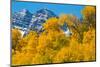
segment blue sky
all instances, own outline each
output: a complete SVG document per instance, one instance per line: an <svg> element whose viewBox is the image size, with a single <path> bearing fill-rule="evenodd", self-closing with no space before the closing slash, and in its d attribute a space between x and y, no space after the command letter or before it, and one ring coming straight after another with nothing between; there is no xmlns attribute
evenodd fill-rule
<svg viewBox="0 0 100 67"><path fill-rule="evenodd" d="M72 14L78 17L79 18L81 18L81 10L85 7L81 5L76 5L62 4L53 4L43 3L29 2L20 2L16 1L18 2L12 2L12 13L19 11L23 9L27 9L28 10L32 13L34 13L38 10L44 8L46 8L52 11L57 15L59 16L59 15L63 13L64 14Z"/></svg>

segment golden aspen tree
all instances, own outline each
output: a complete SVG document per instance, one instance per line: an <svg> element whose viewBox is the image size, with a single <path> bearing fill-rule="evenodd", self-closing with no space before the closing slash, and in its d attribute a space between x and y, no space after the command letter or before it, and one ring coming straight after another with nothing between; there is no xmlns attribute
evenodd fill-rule
<svg viewBox="0 0 100 67"><path fill-rule="evenodd" d="M30 31L29 34L28 34L20 40L19 44L17 44L21 47L18 48L19 52L17 52L17 53L13 55L12 60L13 65L14 64L23 65L32 64L32 60L35 55L35 53L37 53L36 47L38 44L38 36L36 32L32 31ZM19 58L20 58L20 59L19 60Z"/></svg>
<svg viewBox="0 0 100 67"><path fill-rule="evenodd" d="M59 19L61 19L59 21L63 23L66 23L67 25L67 26L72 33L72 38L73 38L77 39L81 44L82 42L83 36L82 38L83 34L81 28L82 27L80 21L76 16L69 14L62 14Z"/></svg>
<svg viewBox="0 0 100 67"><path fill-rule="evenodd" d="M88 26L86 27L91 27L91 26L95 28L96 24L96 8L93 6L88 6L84 7L84 9L82 10L83 20L84 24Z"/></svg>
<svg viewBox="0 0 100 67"><path fill-rule="evenodd" d="M21 34L19 30L17 29L13 29L11 30L12 32L12 49L16 50L17 44L18 44L20 39L21 39Z"/></svg>

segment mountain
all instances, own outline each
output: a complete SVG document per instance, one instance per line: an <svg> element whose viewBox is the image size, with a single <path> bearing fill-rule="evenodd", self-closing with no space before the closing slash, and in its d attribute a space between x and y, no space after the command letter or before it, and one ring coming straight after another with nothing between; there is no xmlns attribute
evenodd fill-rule
<svg viewBox="0 0 100 67"><path fill-rule="evenodd" d="M49 18L53 17L57 17L53 12L47 9L43 9L45 8L41 9L32 14L32 12L31 14L28 10L24 9L20 11L13 14L12 19L12 28L17 28L21 30L22 32L23 30L26 35L29 31L29 30L33 30L39 32L40 32L42 28L42 24Z"/></svg>
<svg viewBox="0 0 100 67"><path fill-rule="evenodd" d="M43 25L47 19L51 18L52 17L57 17L57 18L59 17L50 10L44 8L42 9L41 9L32 14L32 12L31 14L28 10L24 9L20 11L13 14L12 19L12 28L16 28L20 29L23 34L24 35L28 34L30 30L33 30L37 32L38 33L40 33L42 31ZM70 33L68 28L67 25L68 24L64 24L61 28L65 33L65 34L69 34Z"/></svg>
<svg viewBox="0 0 100 67"><path fill-rule="evenodd" d="M30 22L33 14L31 14L28 10L24 9L20 11L13 14L12 19L12 27L15 28L19 28L19 29L24 31L25 30L28 28L31 22Z"/></svg>
<svg viewBox="0 0 100 67"><path fill-rule="evenodd" d="M35 31L40 32L42 28L43 24L43 22L44 24L46 20L52 17L57 17L53 12L47 9L43 8L44 9L41 9L37 11L35 11L37 12L33 14L31 22L28 29L31 29Z"/></svg>

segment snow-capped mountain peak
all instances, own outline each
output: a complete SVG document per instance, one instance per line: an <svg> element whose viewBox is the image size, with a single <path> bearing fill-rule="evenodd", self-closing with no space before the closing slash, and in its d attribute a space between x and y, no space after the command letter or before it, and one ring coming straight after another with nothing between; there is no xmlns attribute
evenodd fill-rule
<svg viewBox="0 0 100 67"><path fill-rule="evenodd" d="M27 15L26 14L27 11L28 13L28 10L24 9L22 9L19 13L23 16Z"/></svg>
<svg viewBox="0 0 100 67"><path fill-rule="evenodd" d="M30 29L34 30L38 32L41 31L43 23L45 23L46 20L52 17L57 17L53 12L45 8L46 9L42 8L44 9L41 9L37 11L33 14L31 22L29 26L29 30Z"/></svg>

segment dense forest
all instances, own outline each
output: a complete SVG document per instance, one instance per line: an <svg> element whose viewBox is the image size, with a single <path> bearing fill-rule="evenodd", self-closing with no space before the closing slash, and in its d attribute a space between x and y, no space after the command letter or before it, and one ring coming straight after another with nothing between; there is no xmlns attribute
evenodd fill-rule
<svg viewBox="0 0 100 67"><path fill-rule="evenodd" d="M33 31L31 30L26 36L22 37L22 35L19 29L12 29L12 65L23 65L36 64L57 63L72 62L89 61L95 61L96 59L95 53L96 48L95 44L96 46L95 38L96 40L96 11L95 7L91 6L85 6L81 12L82 14L82 18L80 19L73 15L69 14L62 14L58 17L60 18L53 17L48 19L43 25L43 27L44 31L39 34L35 31ZM60 27L64 25L66 23L69 29L72 33L70 36L67 36L64 32Z"/></svg>

